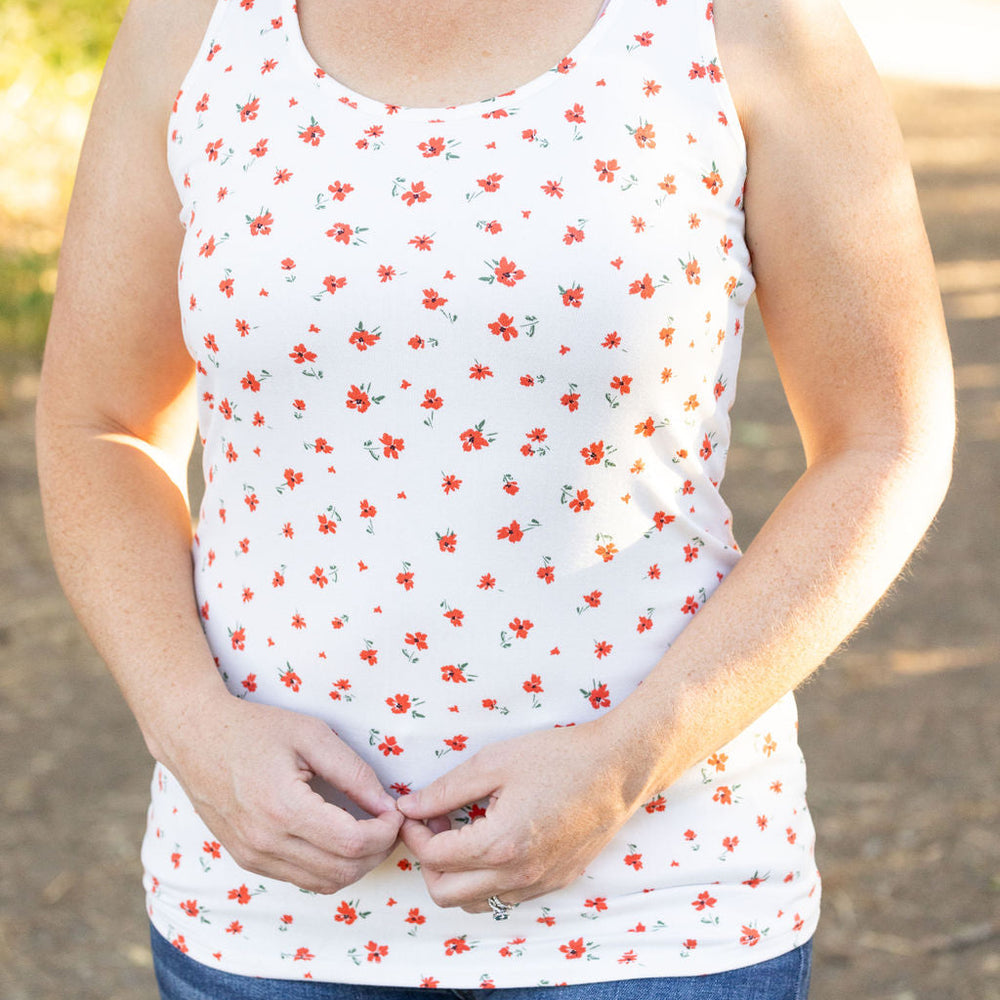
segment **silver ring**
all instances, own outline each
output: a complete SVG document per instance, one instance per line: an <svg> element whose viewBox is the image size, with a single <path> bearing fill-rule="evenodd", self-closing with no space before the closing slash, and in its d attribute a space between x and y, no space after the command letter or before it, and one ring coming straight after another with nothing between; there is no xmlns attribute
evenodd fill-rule
<svg viewBox="0 0 1000 1000"><path fill-rule="evenodd" d="M513 904L503 903L495 894L486 900L491 909L494 920L499 921L508 919L510 912L513 908Z"/></svg>

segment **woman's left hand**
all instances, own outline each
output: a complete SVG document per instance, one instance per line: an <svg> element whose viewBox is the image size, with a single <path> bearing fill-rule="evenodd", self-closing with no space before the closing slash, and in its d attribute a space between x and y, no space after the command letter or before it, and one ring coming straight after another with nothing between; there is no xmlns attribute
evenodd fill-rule
<svg viewBox="0 0 1000 1000"><path fill-rule="evenodd" d="M396 801L405 818L400 836L419 861L431 897L440 907L460 907L471 913L489 912L487 899L495 894L505 903L518 903L566 886L580 876L643 799L643 780L635 778L635 762L627 759L607 725L600 719L585 724L540 731L490 745L422 789ZM483 799L489 799L485 815L453 830L446 813Z"/></svg>

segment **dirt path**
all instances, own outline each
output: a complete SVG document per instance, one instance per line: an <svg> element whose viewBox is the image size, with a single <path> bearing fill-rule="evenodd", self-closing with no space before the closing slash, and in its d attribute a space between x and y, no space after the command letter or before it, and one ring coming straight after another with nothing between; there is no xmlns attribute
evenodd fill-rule
<svg viewBox="0 0 1000 1000"><path fill-rule="evenodd" d="M1000 92L931 90L910 86L893 92L916 166L921 197L939 265L956 357L962 430L952 491L925 550L867 629L801 693L802 741L810 764L811 802L819 833L825 895L812 1000L1000 1000L1000 609L998 497L1000 493L1000 338ZM137 856L150 763L130 716L59 594L43 540L33 465L30 376L0 395L0 789L3 877L0 881L0 997L9 1000L149 1000L156 996L149 965ZM800 469L801 457L759 326L749 326L729 481L739 538L746 543Z"/></svg>

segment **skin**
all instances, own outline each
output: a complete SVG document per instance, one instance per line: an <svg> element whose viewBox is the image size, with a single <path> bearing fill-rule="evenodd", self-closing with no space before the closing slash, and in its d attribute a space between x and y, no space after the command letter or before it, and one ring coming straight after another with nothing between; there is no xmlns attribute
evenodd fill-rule
<svg viewBox="0 0 1000 1000"><path fill-rule="evenodd" d="M129 702L152 754L178 778L212 832L244 868L321 892L335 892L385 860L400 836L417 857L434 902L485 913L490 894L515 903L553 891L576 878L637 807L734 736L809 674L861 621L895 578L926 530L947 489L954 432L954 405L949 352L934 272L901 140L877 76L834 0L715 0L720 54L748 143L747 229L762 316L805 451L807 467L738 564L633 695L593 722L493 744L396 804L367 765L317 719L233 698L223 687L197 619L190 568L191 527L184 482L194 428L193 367L181 341L174 272L182 235L162 141L173 97L203 35L212 0L135 0L126 16L95 103L66 230L38 407L39 468L52 553L66 592ZM505 20L476 16L487 0L427 0L422 18L393 33L398 4L344 0L337 33L325 22L321 0L300 4L305 41L319 64L343 66L340 79L363 94L408 105L455 105L506 90L543 72L585 34L600 4L547 3L549 34L537 40L537 4L511 0ZM307 784L315 775L342 789L374 818L359 821L321 799ZM481 797L492 800L484 818L453 831L444 814ZM448 58L426 60L434 46Z"/></svg>

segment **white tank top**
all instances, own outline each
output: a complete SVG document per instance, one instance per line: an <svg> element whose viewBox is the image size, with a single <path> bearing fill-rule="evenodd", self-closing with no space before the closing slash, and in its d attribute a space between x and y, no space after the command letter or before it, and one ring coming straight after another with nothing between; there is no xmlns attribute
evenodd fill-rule
<svg viewBox="0 0 1000 1000"><path fill-rule="evenodd" d="M220 0L171 116L168 153L186 227L179 281L186 344L197 363L206 491L192 557L203 626L231 693L321 717L370 764L395 795L421 787L494 740L596 718L631 693L739 558L720 490L729 439L744 307L753 287L741 204L746 152L704 0L612 0L584 40L554 68L504 96L442 110L387 106L351 91L314 64L300 37L293 0ZM819 887L792 696L640 809L576 883L518 907L506 923L435 906L406 847L342 893L321 897L241 870L201 822L170 773L158 766L143 853L149 914L158 930L200 962L241 974L411 986L504 987L720 972L780 955L809 939L818 918Z"/></svg>

